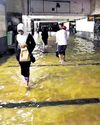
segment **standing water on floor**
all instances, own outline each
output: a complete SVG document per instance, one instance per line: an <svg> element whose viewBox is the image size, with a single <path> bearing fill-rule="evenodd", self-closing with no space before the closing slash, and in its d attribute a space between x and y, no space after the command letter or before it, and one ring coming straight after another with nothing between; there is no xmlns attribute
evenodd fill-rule
<svg viewBox="0 0 100 125"><path fill-rule="evenodd" d="M48 105L49 106L43 105L37 105L46 102L52 102L70 100L100 98L100 46L96 46L96 43L78 38L70 37L68 41L68 45L66 53L66 65L62 66L59 62L58 58L55 56L56 46L54 37L49 38L48 53L43 54L39 49L43 48L41 39L37 44L37 48L34 52L36 59L37 59L35 63L31 65L31 72L30 89L25 86L22 82L22 78L20 75L20 69L18 64L15 58L15 55L11 56L7 56L0 59L0 125L80 125L80 121L82 125L100 125L100 103L95 104L79 105L76 104L72 105L61 105L57 104L56 106ZM30 102L36 104L31 107ZM12 107L14 103L15 107Z"/></svg>

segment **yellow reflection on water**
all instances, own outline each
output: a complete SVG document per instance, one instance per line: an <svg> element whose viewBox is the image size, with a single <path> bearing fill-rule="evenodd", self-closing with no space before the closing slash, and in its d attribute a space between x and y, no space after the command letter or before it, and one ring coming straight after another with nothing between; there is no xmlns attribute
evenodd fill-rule
<svg viewBox="0 0 100 125"><path fill-rule="evenodd" d="M20 69L18 64L15 58L15 55L1 58L0 63L0 102L6 103L9 102L22 102L35 101L33 102L42 101L54 101L71 99L90 98L100 98L100 53L96 51L93 50L93 45L92 43L82 44L82 42L77 39L76 38L76 43L74 39L70 39L68 45L67 53L66 54L66 58L67 64L64 66L60 65L58 58L55 57L55 52L53 46L53 41L50 41L52 45L52 53L47 53L42 55L42 58L38 58L34 64L32 64L31 69L30 89L27 89L25 85L24 85L22 81L22 77L20 74ZM99 125L100 123L99 117L100 115L100 104L95 105L73 106L68 106L46 107L39 108L9 109L0 109L0 124L5 125L5 124L10 125L20 125L74 125ZM85 47L86 44L89 47Z"/></svg>
<svg viewBox="0 0 100 125"><path fill-rule="evenodd" d="M49 107L35 108L31 108L13 109L0 109L0 124L15 125L81 125L99 125L100 123L100 118L99 120L100 113L100 109L99 111L100 104L96 104L92 105L88 105L78 106L80 105L74 106L63 106Z"/></svg>

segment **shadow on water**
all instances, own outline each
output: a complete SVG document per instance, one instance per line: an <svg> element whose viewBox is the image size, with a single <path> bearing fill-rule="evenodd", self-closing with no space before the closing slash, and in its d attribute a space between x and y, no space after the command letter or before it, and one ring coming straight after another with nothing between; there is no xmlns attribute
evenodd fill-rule
<svg viewBox="0 0 100 125"><path fill-rule="evenodd" d="M61 64L40 64L42 65L39 64L31 65L31 67L50 67L63 66L83 66L96 65L100 65L100 62L97 62L93 63L72 63L74 64L70 63L67 63L63 65ZM11 68L20 67L18 65L10 65L6 67L13 67ZM83 60L79 60L81 61L85 61L84 58Z"/></svg>
<svg viewBox="0 0 100 125"><path fill-rule="evenodd" d="M98 61L99 53L95 53L94 44L90 42L75 38L71 38L68 42L68 47L66 53L66 65L62 66L59 62L58 58L56 58L55 53L55 49L54 41L50 41L50 45L49 48L48 53L39 55L40 50L42 49L41 44L37 46L35 53L39 58L35 63L31 65L31 71L30 84L29 82L30 87L26 87L26 84L23 85L23 80L20 74L19 66L16 62L15 57L8 56L6 60L6 57L1 64L6 63L0 67L3 70L0 70L0 111L1 109L0 118L0 122L2 125L7 124L22 124L31 125L29 124L40 125L67 125L75 124L80 125L80 121L82 121L82 125L85 124L91 125L93 121L99 120L100 93L99 89L100 85L100 78L99 76L100 72L99 68L100 64L100 61ZM69 124L69 117L71 122Z"/></svg>
<svg viewBox="0 0 100 125"><path fill-rule="evenodd" d="M0 65L5 64L3 63L7 62L7 60L14 54L7 54L0 56Z"/></svg>
<svg viewBox="0 0 100 125"><path fill-rule="evenodd" d="M37 102L31 102L33 101L27 102L14 103L10 103L2 104L1 102L0 107L1 108L21 108L36 107L37 108L49 106L53 106L68 105L82 105L91 104L100 103L100 98L85 98L87 99L83 98L85 99L77 99L71 100L57 101L51 101Z"/></svg>

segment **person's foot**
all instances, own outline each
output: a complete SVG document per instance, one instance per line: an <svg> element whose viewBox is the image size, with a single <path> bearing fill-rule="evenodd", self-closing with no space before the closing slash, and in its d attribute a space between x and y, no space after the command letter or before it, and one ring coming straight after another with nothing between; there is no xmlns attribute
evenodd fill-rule
<svg viewBox="0 0 100 125"><path fill-rule="evenodd" d="M24 84L28 86L29 86L29 77L24 77Z"/></svg>
<svg viewBox="0 0 100 125"><path fill-rule="evenodd" d="M66 62L65 61L61 61L61 65L66 65Z"/></svg>

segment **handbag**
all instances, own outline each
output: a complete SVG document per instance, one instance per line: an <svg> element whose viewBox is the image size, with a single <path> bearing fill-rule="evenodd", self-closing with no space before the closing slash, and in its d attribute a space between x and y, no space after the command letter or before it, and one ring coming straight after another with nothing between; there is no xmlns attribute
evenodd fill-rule
<svg viewBox="0 0 100 125"><path fill-rule="evenodd" d="M21 62L25 62L30 61L30 57L29 52L27 48L28 47L23 47L25 48L21 48L19 61Z"/></svg>

